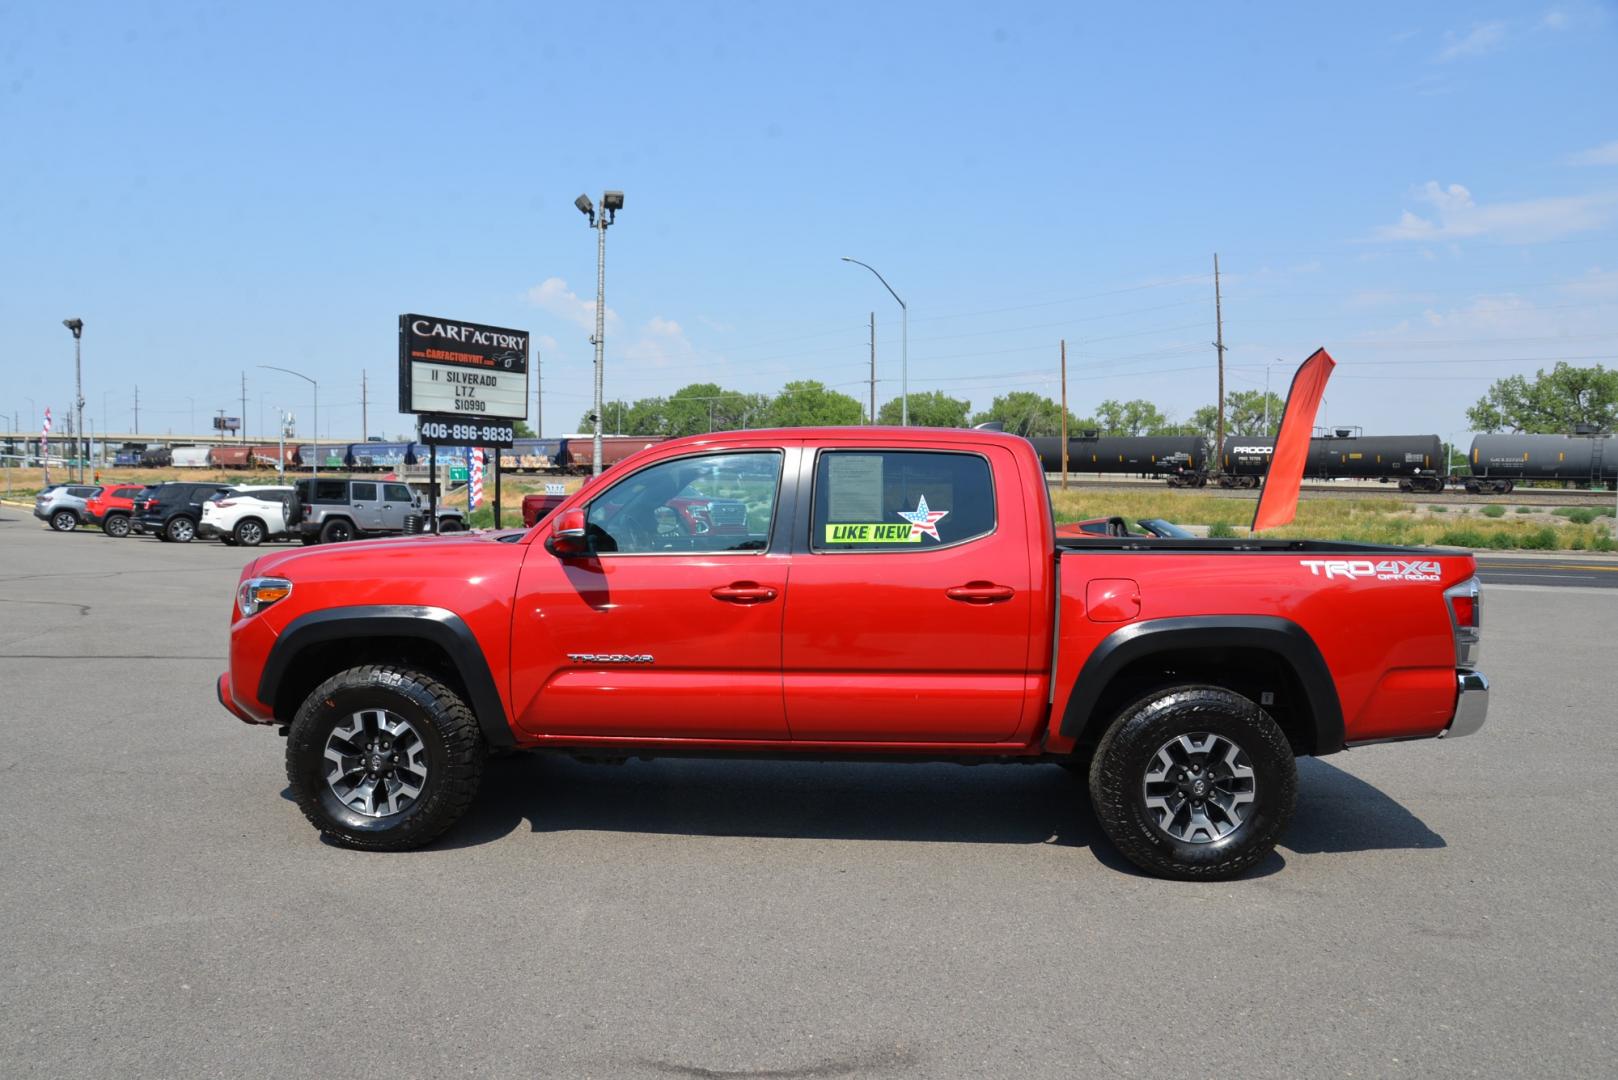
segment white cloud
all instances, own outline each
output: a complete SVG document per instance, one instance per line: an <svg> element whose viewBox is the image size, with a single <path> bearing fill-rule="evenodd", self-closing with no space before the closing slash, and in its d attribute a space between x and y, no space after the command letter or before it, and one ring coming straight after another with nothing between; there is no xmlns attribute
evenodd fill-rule
<svg viewBox="0 0 1618 1080"><path fill-rule="evenodd" d="M571 290L564 279L552 277L528 290L526 298L529 303L551 314L568 320L593 333L595 325L596 307L594 300L581 297ZM609 329L617 325L619 317L610 306L605 309L604 319Z"/></svg>
<svg viewBox="0 0 1618 1080"><path fill-rule="evenodd" d="M623 348L620 354L627 360L652 367L666 367L680 361L690 362L695 351L679 322L654 315L643 327L638 338Z"/></svg>
<svg viewBox="0 0 1618 1080"><path fill-rule="evenodd" d="M1454 240L1486 237L1510 243L1540 243L1602 228L1611 221L1618 206L1618 192L1612 191L1573 196L1561 196L1479 205L1465 186L1453 183L1446 188L1431 180L1416 192L1413 197L1434 207L1431 216L1424 217L1406 209L1397 223L1376 229L1375 239L1398 241Z"/></svg>
<svg viewBox="0 0 1618 1080"><path fill-rule="evenodd" d="M1563 291L1572 296L1596 299L1618 299L1618 270L1607 270L1598 267L1589 269L1583 277L1567 283L1562 286Z"/></svg>
<svg viewBox="0 0 1618 1080"><path fill-rule="evenodd" d="M1439 62L1448 62L1464 58L1481 56L1496 51L1504 44L1506 37L1506 23L1497 21L1477 24L1462 35L1451 31L1444 35L1444 45L1436 57Z"/></svg>
<svg viewBox="0 0 1618 1080"><path fill-rule="evenodd" d="M1573 154L1567 159L1570 165L1589 166L1618 165L1618 139L1614 141Z"/></svg>
<svg viewBox="0 0 1618 1080"><path fill-rule="evenodd" d="M1542 29L1559 30L1566 29L1570 24L1570 20L1567 14L1561 10L1553 9L1546 12L1542 18L1539 25Z"/></svg>

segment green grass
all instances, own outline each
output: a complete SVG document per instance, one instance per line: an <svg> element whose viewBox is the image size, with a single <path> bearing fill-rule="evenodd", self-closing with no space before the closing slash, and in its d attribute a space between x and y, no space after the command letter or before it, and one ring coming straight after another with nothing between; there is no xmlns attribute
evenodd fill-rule
<svg viewBox="0 0 1618 1080"><path fill-rule="evenodd" d="M1492 519L1496 519L1504 517L1506 513L1506 509L1503 505L1497 504L1489 504L1483 508L1481 512L1484 516Z"/></svg>
<svg viewBox="0 0 1618 1080"><path fill-rule="evenodd" d="M1534 513L1534 508L1525 506L1517 506L1514 511L1516 514L1523 515Z"/></svg>
<svg viewBox="0 0 1618 1080"><path fill-rule="evenodd" d="M1211 538L1221 539L1236 538L1236 531L1228 524L1222 521L1214 523L1210 528L1208 535Z"/></svg>
<svg viewBox="0 0 1618 1080"><path fill-rule="evenodd" d="M1430 505L1426 508L1432 513L1439 514L1443 514L1448 512L1448 507L1437 505Z"/></svg>

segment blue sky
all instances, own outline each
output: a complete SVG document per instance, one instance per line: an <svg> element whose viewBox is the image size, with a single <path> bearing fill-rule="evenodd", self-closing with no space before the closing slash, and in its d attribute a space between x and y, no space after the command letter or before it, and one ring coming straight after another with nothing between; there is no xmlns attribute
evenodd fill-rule
<svg viewBox="0 0 1618 1080"><path fill-rule="evenodd" d="M1220 252L1231 388L1255 389L1323 343L1341 362L1326 401L1329 421L1384 433L1455 433L1490 379L1567 358L1583 364L1618 359L1618 13L1611 4L1178 5L767 3L185 5L27 3L0 5L0 411L65 410L72 397L72 348L62 317L84 317L86 417L95 428L127 429L137 383L145 430L182 432L220 409L240 413L240 375L247 372L249 434L284 404L311 434L307 385L255 365L298 367L321 379L321 435L359 437L361 370L371 378L371 433L409 430L396 405L396 315L412 310L532 330L543 354L546 434L570 431L590 400L595 249L573 197L621 187L627 204L608 238L607 396L633 399L701 380L769 393L791 378L817 378L865 398L867 313L877 311L881 400L898 393L898 309L876 281L838 256L872 262L911 304L910 389L941 389L979 405L1013 388L1056 394L1057 340L1068 339L1071 406L1082 415L1102 398L1148 397L1180 419L1215 396L1211 254Z"/></svg>

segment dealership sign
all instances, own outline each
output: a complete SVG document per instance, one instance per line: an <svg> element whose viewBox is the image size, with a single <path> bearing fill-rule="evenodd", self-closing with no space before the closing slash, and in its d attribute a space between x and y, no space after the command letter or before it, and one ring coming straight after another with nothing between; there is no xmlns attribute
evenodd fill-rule
<svg viewBox="0 0 1618 1080"><path fill-rule="evenodd" d="M400 411L406 413L431 413L444 417L525 419L527 415L529 332L481 325L423 315L406 314L399 318L399 359Z"/></svg>

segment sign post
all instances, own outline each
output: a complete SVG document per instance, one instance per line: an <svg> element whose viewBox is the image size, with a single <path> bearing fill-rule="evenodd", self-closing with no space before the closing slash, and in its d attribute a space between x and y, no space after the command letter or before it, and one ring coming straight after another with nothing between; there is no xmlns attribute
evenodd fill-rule
<svg viewBox="0 0 1618 1080"><path fill-rule="evenodd" d="M439 444L508 448L514 437L514 421L526 419L528 403L529 332L407 313L399 318L399 358L400 412L418 414L419 440L429 445L436 485L436 448ZM501 520L499 454L494 455L494 517L497 527ZM432 498L433 530L437 529L436 498Z"/></svg>

